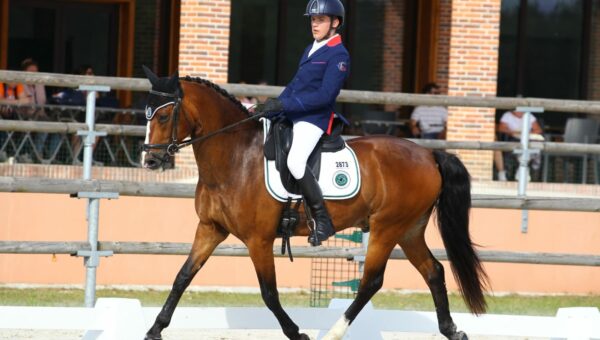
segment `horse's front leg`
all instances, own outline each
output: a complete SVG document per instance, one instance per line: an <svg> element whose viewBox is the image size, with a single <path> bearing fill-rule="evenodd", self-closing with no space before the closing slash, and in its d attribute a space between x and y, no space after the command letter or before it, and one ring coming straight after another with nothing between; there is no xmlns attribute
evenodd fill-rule
<svg viewBox="0 0 600 340"><path fill-rule="evenodd" d="M289 339L296 340L311 340L306 334L299 333L299 327L295 324L284 310L281 305L279 298L276 281L276 277L273 252L273 240L268 241L264 240L253 240L247 244L250 256L255 267L260 287L263 300L265 304L273 313L277 319L281 327L283 332Z"/></svg>
<svg viewBox="0 0 600 340"><path fill-rule="evenodd" d="M200 222L197 229L191 251L186 261L178 273L174 282L170 293L162 309L158 315L153 325L147 333L145 339L148 340L157 340L162 339L161 334L162 330L169 325L175 309L182 295L196 274L202 267L217 246L227 237L228 233L222 229L212 224L207 224Z"/></svg>

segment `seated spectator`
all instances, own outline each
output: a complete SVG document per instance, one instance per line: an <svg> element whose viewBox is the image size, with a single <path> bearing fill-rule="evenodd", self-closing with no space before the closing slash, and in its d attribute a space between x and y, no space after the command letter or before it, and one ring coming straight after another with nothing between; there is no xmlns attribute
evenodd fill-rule
<svg viewBox="0 0 600 340"><path fill-rule="evenodd" d="M42 106L46 104L46 93L45 86L41 84L28 84L24 86L26 96L29 98L29 103L38 106ZM21 111L21 115L23 119L39 121L49 121L48 117L45 111L44 107L32 107ZM35 133L33 137L36 150L39 158L43 158L44 154L45 144L48 137L48 133ZM37 62L30 58L26 58L21 64L21 69L26 72L39 72L39 67ZM53 134L50 142L52 152L58 146L59 136Z"/></svg>
<svg viewBox="0 0 600 340"><path fill-rule="evenodd" d="M87 91L81 91L77 89L73 88L68 88L64 90L53 95L53 102L59 105L85 106L86 104ZM92 65L84 64L73 70L73 75L84 75L93 76L94 74L93 70L91 66ZM84 122L86 118L82 115L77 115L80 116L76 120L80 122ZM99 96L97 93L97 97Z"/></svg>
<svg viewBox="0 0 600 340"><path fill-rule="evenodd" d="M30 104L40 105L41 106L46 104L46 93L45 86L41 84L28 84L24 86L25 94ZM27 113L26 112L27 119L36 120L46 120L47 116L43 107L36 108L29 109ZM21 64L21 69L26 72L39 72L39 67L37 62L30 58L26 58Z"/></svg>
<svg viewBox="0 0 600 340"><path fill-rule="evenodd" d="M87 92L74 88L66 88L52 95L52 104L71 106L86 106L87 102ZM78 158L82 150L82 146L81 137L74 134L71 138L71 152L73 156L72 163L75 164L81 164L81 162ZM85 111L71 110L65 112L68 113L68 117L58 119L65 121L66 120L76 122L85 122ZM90 65L85 64L80 66L73 70L72 74L79 75L94 75L93 70Z"/></svg>
<svg viewBox="0 0 600 340"><path fill-rule="evenodd" d="M73 74L81 75L94 76L95 74L93 68L90 64L81 64L83 65L79 65L74 71Z"/></svg>
<svg viewBox="0 0 600 340"><path fill-rule="evenodd" d="M14 108L9 105L12 104L17 104L18 98L23 96L24 92L23 86L18 84L14 84L0 83L0 120L5 119L14 119ZM0 162L4 162L8 159L7 148L6 143L8 136L7 132L3 131L0 131Z"/></svg>
<svg viewBox="0 0 600 340"><path fill-rule="evenodd" d="M410 126L411 132L414 137L426 139L445 139L446 135L446 128L448 113L447 109L442 106L416 106L412 113L409 124ZM438 85L434 83L428 83L423 89L422 93L436 95L441 93Z"/></svg>
<svg viewBox="0 0 600 340"><path fill-rule="evenodd" d="M514 111L507 111L502 116L497 129L498 135L498 140L503 141L519 141L522 129L524 112ZM494 161L498 174L498 180L503 181L507 181L507 174L504 165L504 158L507 156L512 154L508 152L494 151ZM542 129L534 115L531 115L530 125L530 139L543 140L542 133ZM541 164L541 159L539 154L533 154L531 157L531 165L534 170L538 170Z"/></svg>
<svg viewBox="0 0 600 340"><path fill-rule="evenodd" d="M498 128L498 132L505 135L509 139L516 140L520 140L520 136L522 128L524 112L514 111L509 111L504 113L500 120ZM531 114L530 125L530 133L539 135L542 134L542 130L535 116Z"/></svg>
<svg viewBox="0 0 600 340"><path fill-rule="evenodd" d="M17 119L17 109L12 105L29 104L29 99L25 93L25 89L23 84L13 83L0 83L0 119ZM7 150L7 145L8 133L4 131L0 131L0 161L3 162L8 159Z"/></svg>
<svg viewBox="0 0 600 340"><path fill-rule="evenodd" d="M0 105L3 105L0 108L0 117L3 119L11 119L15 118L15 108L9 106L11 105L28 104L30 101L25 92L25 88L23 84L13 83L0 83Z"/></svg>
<svg viewBox="0 0 600 340"><path fill-rule="evenodd" d="M86 99L84 93L74 88L68 88L57 93L52 96L52 101L54 104L61 105L84 106L86 105Z"/></svg>
<svg viewBox="0 0 600 340"><path fill-rule="evenodd" d="M60 104L69 105L86 106L88 93L87 91L81 91L74 89L68 89L57 95ZM113 95L101 95L100 92L96 92L96 107L110 107L114 108L118 107L118 101ZM75 135L72 138L73 164L78 165L82 162L79 158L82 153L82 137ZM74 70L74 74L78 75L91 76L95 75L94 71L91 65L87 64L82 64ZM95 123L111 123L113 118L109 115L99 113L97 109L95 119ZM78 116L76 120L80 122L85 122L85 112L81 112ZM100 137L97 137L93 145L93 150L95 150L98 144ZM102 165L102 163L94 160L94 164L98 165Z"/></svg>
<svg viewBox="0 0 600 340"><path fill-rule="evenodd" d="M503 152L499 150L495 150L493 153L493 159L494 165L496 168L498 181L507 181L507 177L506 172L504 165Z"/></svg>

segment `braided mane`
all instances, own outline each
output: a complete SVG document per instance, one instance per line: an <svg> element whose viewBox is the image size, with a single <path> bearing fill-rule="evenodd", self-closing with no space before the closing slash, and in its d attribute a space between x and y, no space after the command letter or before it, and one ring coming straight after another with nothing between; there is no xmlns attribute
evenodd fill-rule
<svg viewBox="0 0 600 340"><path fill-rule="evenodd" d="M238 99L221 87L214 83L206 79L195 77L185 76L184 80L191 82L198 83L206 86L213 89L219 94L230 101L243 112L250 116L250 114L248 110Z"/></svg>

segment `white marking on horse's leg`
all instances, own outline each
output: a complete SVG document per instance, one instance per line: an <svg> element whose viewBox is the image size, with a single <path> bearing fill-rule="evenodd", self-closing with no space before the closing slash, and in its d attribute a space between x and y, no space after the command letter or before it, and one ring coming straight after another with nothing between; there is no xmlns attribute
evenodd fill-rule
<svg viewBox="0 0 600 340"><path fill-rule="evenodd" d="M146 129L146 135L145 139L144 144L149 144L150 138L150 129L151 123L152 122L148 121ZM142 167L143 167L146 154L146 151L142 151L140 161Z"/></svg>
<svg viewBox="0 0 600 340"><path fill-rule="evenodd" d="M330 330L322 339L323 340L341 340L344 336L349 326L350 322L346 317L347 316L343 315Z"/></svg>

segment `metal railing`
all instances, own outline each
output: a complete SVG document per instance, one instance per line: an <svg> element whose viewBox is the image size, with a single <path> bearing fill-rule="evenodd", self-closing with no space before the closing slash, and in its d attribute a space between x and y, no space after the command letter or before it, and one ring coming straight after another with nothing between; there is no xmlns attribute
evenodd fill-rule
<svg viewBox="0 0 600 340"><path fill-rule="evenodd" d="M87 129L83 122L86 106L46 105L19 105L1 104L0 109L9 110L12 114L12 119L0 119L0 162L19 163L62 164L80 165L83 151L83 144L76 131ZM139 167L140 150L143 139L145 127L140 126L133 130L134 134L123 133L125 125L120 125L117 131L111 131L111 137L99 137L94 148L94 160L97 165L106 165L124 167ZM136 117L143 117L143 110L104 108L96 108L96 122L128 121L132 123L139 121ZM44 112L43 116L35 114L36 111Z"/></svg>
<svg viewBox="0 0 600 340"><path fill-rule="evenodd" d="M541 253L494 251L477 251L482 261L496 263L510 263L583 266L600 267L600 255L565 254L561 253ZM188 255L191 250L191 243L157 242L106 242L102 241L98 243L98 251L109 251L113 254L156 255ZM62 254L75 255L82 250L90 250L88 242L42 242L0 241L0 253L13 254ZM318 248L312 247L293 247L292 252L296 258L335 258L352 260L356 257L366 256L366 249L359 247L354 248L338 247ZM244 257L249 256L248 249L243 245L219 245L212 255L217 256ZM406 260L406 256L401 249L394 249L389 259ZM445 250L441 249L432 249L433 255L439 260L448 260ZM280 246L274 246L273 252L276 257L285 258L289 255L282 255Z"/></svg>
<svg viewBox="0 0 600 340"><path fill-rule="evenodd" d="M146 197L191 198L195 197L196 184L166 183L156 183L121 181L91 180L77 180L16 177L0 177L0 192L33 193L69 194L81 191L86 192L117 192L123 196ZM485 195L473 194L472 199L472 204L475 208L520 209L560 211L600 212L600 198L572 198L550 197L524 197L501 195Z"/></svg>

